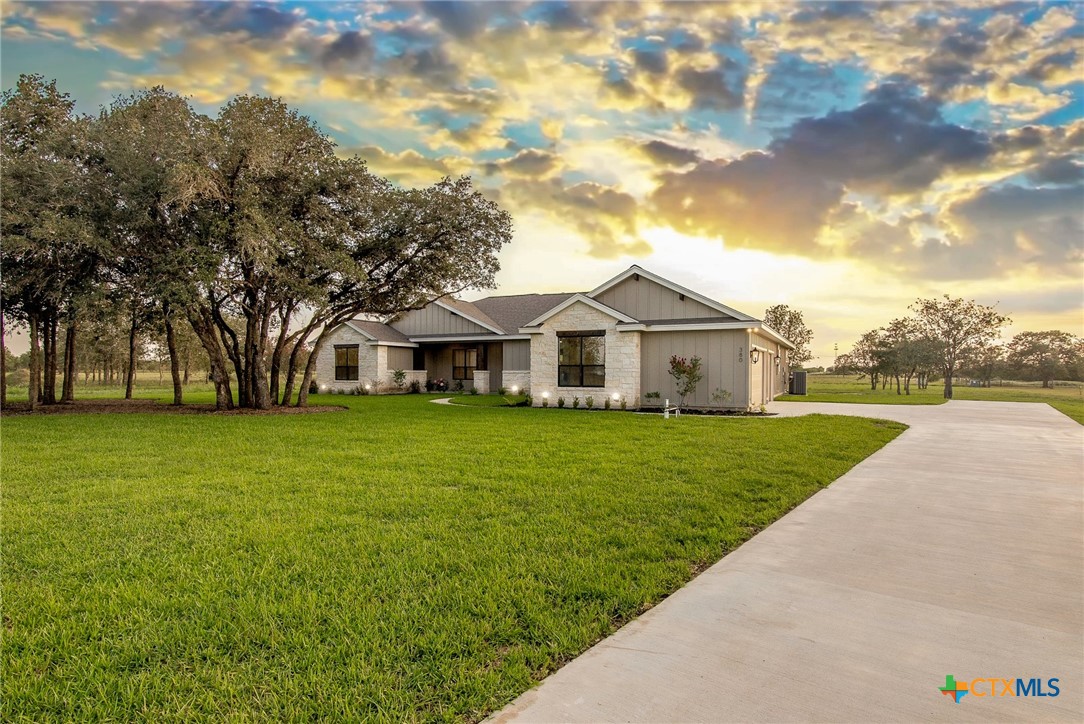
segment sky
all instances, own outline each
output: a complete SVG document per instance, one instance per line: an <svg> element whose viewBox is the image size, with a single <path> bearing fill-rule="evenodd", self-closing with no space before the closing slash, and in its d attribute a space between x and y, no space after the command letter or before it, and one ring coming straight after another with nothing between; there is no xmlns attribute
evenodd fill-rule
<svg viewBox="0 0 1084 724"><path fill-rule="evenodd" d="M339 144L339 153L366 158L371 170L406 186L428 185L445 176L466 175L514 216L514 238L501 254L498 294L588 290L635 263L759 318L772 303L800 309L815 335L812 347L818 363L828 364L863 332L904 315L915 298L952 294L994 305L1014 320L1005 333L1056 328L1084 335L1084 3L680 3L526 2L429 3L3 2L0 6L0 80L11 89L21 73L41 73L78 101L78 111L92 113L115 96L159 84L189 97L198 110L212 115L235 94L270 94L303 111Z"/></svg>

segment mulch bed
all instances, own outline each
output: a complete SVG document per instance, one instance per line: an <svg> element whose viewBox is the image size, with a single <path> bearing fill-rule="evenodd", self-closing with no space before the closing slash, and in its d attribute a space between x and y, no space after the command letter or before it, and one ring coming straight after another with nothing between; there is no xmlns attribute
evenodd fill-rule
<svg viewBox="0 0 1084 724"><path fill-rule="evenodd" d="M255 415L273 415L302 414L343 411L349 408L341 406L273 407L268 410L240 409L218 411L213 404L185 404L178 407L144 399L127 400L119 399L101 399L97 400L78 400L74 402L51 405L39 405L35 413L31 413L29 404L25 402L8 402L0 414L4 416L35 414L103 414L126 413L180 414Z"/></svg>

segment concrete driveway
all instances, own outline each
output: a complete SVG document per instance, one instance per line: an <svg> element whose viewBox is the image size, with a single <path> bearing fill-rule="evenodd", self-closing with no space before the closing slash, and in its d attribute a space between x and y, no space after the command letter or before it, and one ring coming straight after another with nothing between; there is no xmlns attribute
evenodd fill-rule
<svg viewBox="0 0 1084 724"><path fill-rule="evenodd" d="M783 415L826 413L888 418L909 424L909 430L638 619L585 653L492 717L499 722L614 721L1084 721L1084 428L1045 404L954 401L941 406L893 406L774 402L772 410ZM1058 697L980 696L1004 685L982 684L958 703L940 692L947 674L959 681L1024 678L1058 679Z"/></svg>

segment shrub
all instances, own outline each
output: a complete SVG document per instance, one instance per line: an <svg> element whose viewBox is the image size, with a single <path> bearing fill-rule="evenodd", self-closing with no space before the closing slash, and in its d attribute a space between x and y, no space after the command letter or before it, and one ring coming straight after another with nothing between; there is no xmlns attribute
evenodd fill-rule
<svg viewBox="0 0 1084 724"><path fill-rule="evenodd" d="M475 387L471 387L469 391L470 396L471 395L477 395L479 394L479 390Z"/></svg>
<svg viewBox="0 0 1084 724"><path fill-rule="evenodd" d="M606 397L608 398L605 398L604 407L605 410L610 410L612 405L610 397Z"/></svg>
<svg viewBox="0 0 1084 724"><path fill-rule="evenodd" d="M669 374L675 381L677 394L679 395L679 408L684 408L686 397L694 393L696 388L703 377L701 366L702 361L700 357L685 358L674 355L670 358L670 365Z"/></svg>
<svg viewBox="0 0 1084 724"><path fill-rule="evenodd" d="M413 379L409 384L408 389L409 394L419 394L421 391L421 383L417 379ZM427 382L427 391L428 389L428 380Z"/></svg>
<svg viewBox="0 0 1084 724"><path fill-rule="evenodd" d="M627 410L627 399L623 397L622 397L620 401L620 409L623 411Z"/></svg>
<svg viewBox="0 0 1084 724"><path fill-rule="evenodd" d="M721 407L731 397L731 393L729 391L722 388L716 388L711 395L711 399L714 404Z"/></svg>
<svg viewBox="0 0 1084 724"><path fill-rule="evenodd" d="M644 398L647 400L659 400L661 397L661 393L657 391L645 393Z"/></svg>
<svg viewBox="0 0 1084 724"><path fill-rule="evenodd" d="M585 405L587 409L592 409L594 405L594 400L593 396L587 396L585 399Z"/></svg>
<svg viewBox="0 0 1084 724"><path fill-rule="evenodd" d="M523 405L529 407L533 406L533 398L530 394L526 394Z"/></svg>
<svg viewBox="0 0 1084 724"><path fill-rule="evenodd" d="M318 391L318 385L315 379L310 381L309 390L309 394L316 394Z"/></svg>
<svg viewBox="0 0 1084 724"><path fill-rule="evenodd" d="M548 397L544 396L542 399L542 407L548 407L549 405L549 401Z"/></svg>
<svg viewBox="0 0 1084 724"><path fill-rule="evenodd" d="M464 389L464 384L462 380L457 380L454 387L454 391L458 392L462 392Z"/></svg>
<svg viewBox="0 0 1084 724"><path fill-rule="evenodd" d="M561 396L560 395L557 399L557 404L559 408L563 408L565 405L565 399Z"/></svg>
<svg viewBox="0 0 1084 724"><path fill-rule="evenodd" d="M578 396L574 396L572 405L573 409L575 409L579 408L580 403L580 399Z"/></svg>
<svg viewBox="0 0 1084 724"><path fill-rule="evenodd" d="M435 383L432 379L427 379L425 383L425 388L426 392L432 392L434 389Z"/></svg>
<svg viewBox="0 0 1084 724"><path fill-rule="evenodd" d="M405 382L406 378L406 374L405 370L399 369L393 370L393 381L397 389L403 389Z"/></svg>
<svg viewBox="0 0 1084 724"><path fill-rule="evenodd" d="M498 394L503 397L507 395L507 388L503 387L499 387Z"/></svg>

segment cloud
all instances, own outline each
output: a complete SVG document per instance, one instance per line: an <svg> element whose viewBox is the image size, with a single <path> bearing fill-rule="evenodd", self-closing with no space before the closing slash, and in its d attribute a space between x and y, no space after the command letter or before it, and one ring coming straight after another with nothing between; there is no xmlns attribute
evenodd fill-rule
<svg viewBox="0 0 1084 724"><path fill-rule="evenodd" d="M375 55L375 47L371 36L355 30L350 30L342 33L328 44L321 55L321 61L326 68L344 65L357 64L367 68L372 62Z"/></svg>
<svg viewBox="0 0 1084 724"><path fill-rule="evenodd" d="M743 107L744 97L745 74L736 62L728 58L723 58L715 68L702 70L686 66L676 71L675 78L677 84L691 96L693 105L698 107L725 110Z"/></svg>
<svg viewBox="0 0 1084 724"><path fill-rule="evenodd" d="M589 182L567 185L558 178L544 180L512 179L494 193L501 203L530 212L542 212L559 225L575 229L586 240L588 255L601 259L611 259L626 255L634 256L650 254L651 246L637 236L637 215L639 204L633 196L615 187Z"/></svg>
<svg viewBox="0 0 1084 724"><path fill-rule="evenodd" d="M984 188L947 208L946 215L956 229L960 241L943 254L957 266L954 270L956 276L984 276L1026 265L1080 278L1081 264L1084 260L1084 216L1081 212L1081 200L1084 196L1084 185L1077 184L1072 186L1029 188L1012 185Z"/></svg>
<svg viewBox="0 0 1084 724"><path fill-rule="evenodd" d="M657 165L668 166L682 166L700 161L702 156L694 149L685 148L657 139L636 145L637 149L643 156Z"/></svg>
<svg viewBox="0 0 1084 724"><path fill-rule="evenodd" d="M429 185L447 176L455 177L468 174L474 165L470 158L451 156L436 158L427 157L410 148L399 153L390 153L377 146L367 146L344 148L338 150L339 155L346 157L357 156L365 160L372 172L385 177L402 185L410 187Z"/></svg>
<svg viewBox="0 0 1084 724"><path fill-rule="evenodd" d="M490 175L500 173L510 176L525 178L545 178L554 174L561 170L563 164L560 158L554 154L536 149L525 149L510 158L488 163L485 167L486 173Z"/></svg>
<svg viewBox="0 0 1084 724"><path fill-rule="evenodd" d="M820 229L848 191L883 196L914 194L926 190L949 170L979 167L993 155L993 147L984 134L944 122L935 103L896 86L881 86L855 109L799 120L761 152L748 153L732 160L719 159L701 162L688 171L663 173L651 200L661 217L683 232L719 236L732 246L754 246L774 250L820 256L826 249L817 241Z"/></svg>
<svg viewBox="0 0 1084 724"><path fill-rule="evenodd" d="M1052 158L1044 162L1029 173L1028 178L1037 184L1072 184L1084 180L1084 164L1079 159L1069 156Z"/></svg>

